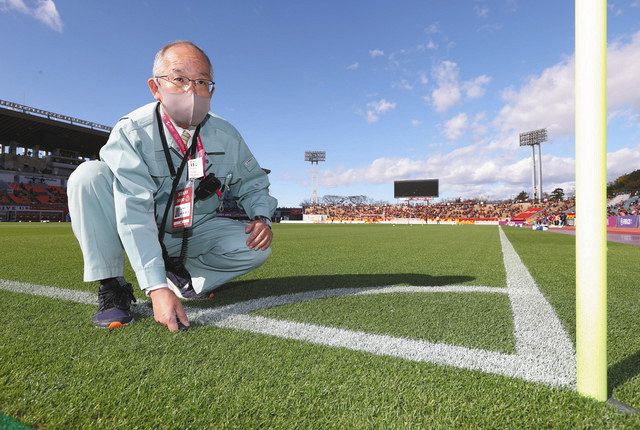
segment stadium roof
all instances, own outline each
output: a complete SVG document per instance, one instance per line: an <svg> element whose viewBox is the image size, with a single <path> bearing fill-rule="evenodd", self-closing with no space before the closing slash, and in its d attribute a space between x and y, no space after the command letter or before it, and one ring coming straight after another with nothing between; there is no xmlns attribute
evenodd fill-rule
<svg viewBox="0 0 640 430"><path fill-rule="evenodd" d="M0 143L10 144L14 140L20 147L33 148L39 146L40 150L49 151L60 149L78 152L81 155L97 155L100 149L107 141L111 127L11 102L0 99ZM263 169L268 175L271 169Z"/></svg>
<svg viewBox="0 0 640 430"><path fill-rule="evenodd" d="M22 147L32 148L39 146L40 150L52 151L59 149L75 151L83 155L90 155L97 154L102 146L106 143L111 128L107 126L18 104L11 102L0 100L0 142L7 143L14 141Z"/></svg>

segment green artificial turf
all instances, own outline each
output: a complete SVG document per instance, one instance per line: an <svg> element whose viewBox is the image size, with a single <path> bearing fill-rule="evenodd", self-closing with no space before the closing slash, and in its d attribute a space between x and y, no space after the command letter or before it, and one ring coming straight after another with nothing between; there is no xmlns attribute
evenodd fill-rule
<svg viewBox="0 0 640 430"><path fill-rule="evenodd" d="M0 412L34 428L72 429L333 428L534 428L640 428L640 416L623 415L606 404L583 398L575 392L490 374L271 337L242 331L200 325L174 335L147 317L130 326L112 332L92 327L89 321L95 307L60 300L0 291L0 312L6 319L0 327ZM199 305L213 307L251 298L315 289L403 284L416 285L483 285L505 287L505 278L497 227L459 226L281 226L274 226L274 253L265 265L220 291L217 300ZM436 293L418 297L412 294L333 299L298 304L316 305L323 318L341 318L336 309L351 309L363 315L361 328L415 337L447 336L445 342L489 339L480 331L491 325L476 325L473 336L447 333L440 325L450 324L457 331L465 319L475 325L481 308L487 309L487 320L503 313L505 296L491 293L492 303L463 304L460 299L481 296L476 293L453 293L439 305L459 312L455 319L430 314L422 330L408 330L414 320L425 321L420 309L433 309ZM82 275L81 256L68 224L0 224L0 278L68 288L95 289L80 282ZM632 279L639 279L628 259L637 257L638 248L610 246L610 254L628 260L614 273L610 270L610 303L619 303L610 316L621 322L618 339L611 339L610 355L617 383L614 392L619 400L640 408L640 392L637 388L637 342L630 339L638 317L631 314L635 298ZM574 296L558 278L572 279L570 238L506 229L508 236L569 330ZM368 315L369 301L378 299L377 306L388 310L400 303L406 311L396 327L390 318ZM296 304L267 312L295 312ZM406 303L411 296L417 303Z"/></svg>
<svg viewBox="0 0 640 430"><path fill-rule="evenodd" d="M460 293L404 293L392 294L344 297L304 302L254 312L259 315L276 318L394 336L418 339L511 353L515 353L515 341L513 337L513 324L508 296L500 294Z"/></svg>
<svg viewBox="0 0 640 430"><path fill-rule="evenodd" d="M608 374L610 394L618 400L633 405L640 410L640 247L612 242L608 242L607 260L608 284L608 355L609 369ZM575 343L575 237L549 232L534 231L527 229L509 228L505 230L509 239L547 298L555 309Z"/></svg>

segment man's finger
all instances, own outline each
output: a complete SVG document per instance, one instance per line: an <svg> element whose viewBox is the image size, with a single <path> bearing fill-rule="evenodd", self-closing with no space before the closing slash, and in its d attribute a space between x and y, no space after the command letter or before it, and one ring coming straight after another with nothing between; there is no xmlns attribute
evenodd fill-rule
<svg viewBox="0 0 640 430"><path fill-rule="evenodd" d="M181 324L188 328L190 324L187 317L186 313L182 304L179 304L179 305L176 310L176 314Z"/></svg>
<svg viewBox="0 0 640 430"><path fill-rule="evenodd" d="M253 229L252 233L247 239L246 243L248 247L253 248L257 242L260 235L263 231L259 227Z"/></svg>
<svg viewBox="0 0 640 430"><path fill-rule="evenodd" d="M255 249L258 245L258 244L264 240L265 236L268 236L268 232L266 228L256 232L255 236L250 237L250 241L248 244L249 248Z"/></svg>
<svg viewBox="0 0 640 430"><path fill-rule="evenodd" d="M256 224L256 221L251 221L245 228L245 233L250 233L254 228Z"/></svg>
<svg viewBox="0 0 640 430"><path fill-rule="evenodd" d="M267 230L263 236L260 241L256 244L255 248L261 250L266 250L269 246L271 242L272 236Z"/></svg>
<svg viewBox="0 0 640 430"><path fill-rule="evenodd" d="M248 243L252 243L256 242L256 239L260 236L261 232L258 228L254 228L254 229L251 235L250 235L248 239Z"/></svg>
<svg viewBox="0 0 640 430"><path fill-rule="evenodd" d="M170 315L172 316L167 317L166 321L166 325L170 332L177 332L178 330L178 326L175 315Z"/></svg>

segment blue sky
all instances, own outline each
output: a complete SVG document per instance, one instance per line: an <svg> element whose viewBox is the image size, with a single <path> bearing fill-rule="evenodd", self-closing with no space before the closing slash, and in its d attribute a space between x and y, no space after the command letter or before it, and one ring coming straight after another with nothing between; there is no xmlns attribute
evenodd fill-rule
<svg viewBox="0 0 640 430"><path fill-rule="evenodd" d="M181 2L149 1L88 1L0 0L0 98L112 126L120 116L152 100L146 85L156 50L174 39L189 39L200 45L213 58L216 89L211 108L238 128L263 167L271 168L271 190L282 206L295 206L310 196L308 165L304 161L304 150L326 150L328 160L321 165L319 194L363 195L392 202L394 179L439 178L441 198L507 198L531 187L530 152L518 146L518 133L548 126L550 141L543 145L543 189L548 192L557 186L572 190L574 173L573 92L574 15L572 1L497 0L493 1L203 1ZM640 0L608 2L609 66L608 166L610 179L640 167Z"/></svg>

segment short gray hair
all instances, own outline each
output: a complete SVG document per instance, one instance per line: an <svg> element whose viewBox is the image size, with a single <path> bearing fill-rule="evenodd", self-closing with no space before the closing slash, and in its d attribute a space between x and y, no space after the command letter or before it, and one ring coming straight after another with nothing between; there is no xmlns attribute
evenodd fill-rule
<svg viewBox="0 0 640 430"><path fill-rule="evenodd" d="M192 42L187 40L176 40L165 45L156 53L152 69L153 77L159 76L164 73L163 69L164 65L164 56L167 50L175 46L180 45L188 45L194 48L201 53L206 60L209 67L209 73L212 78L213 73L212 64L207 54L202 49Z"/></svg>

